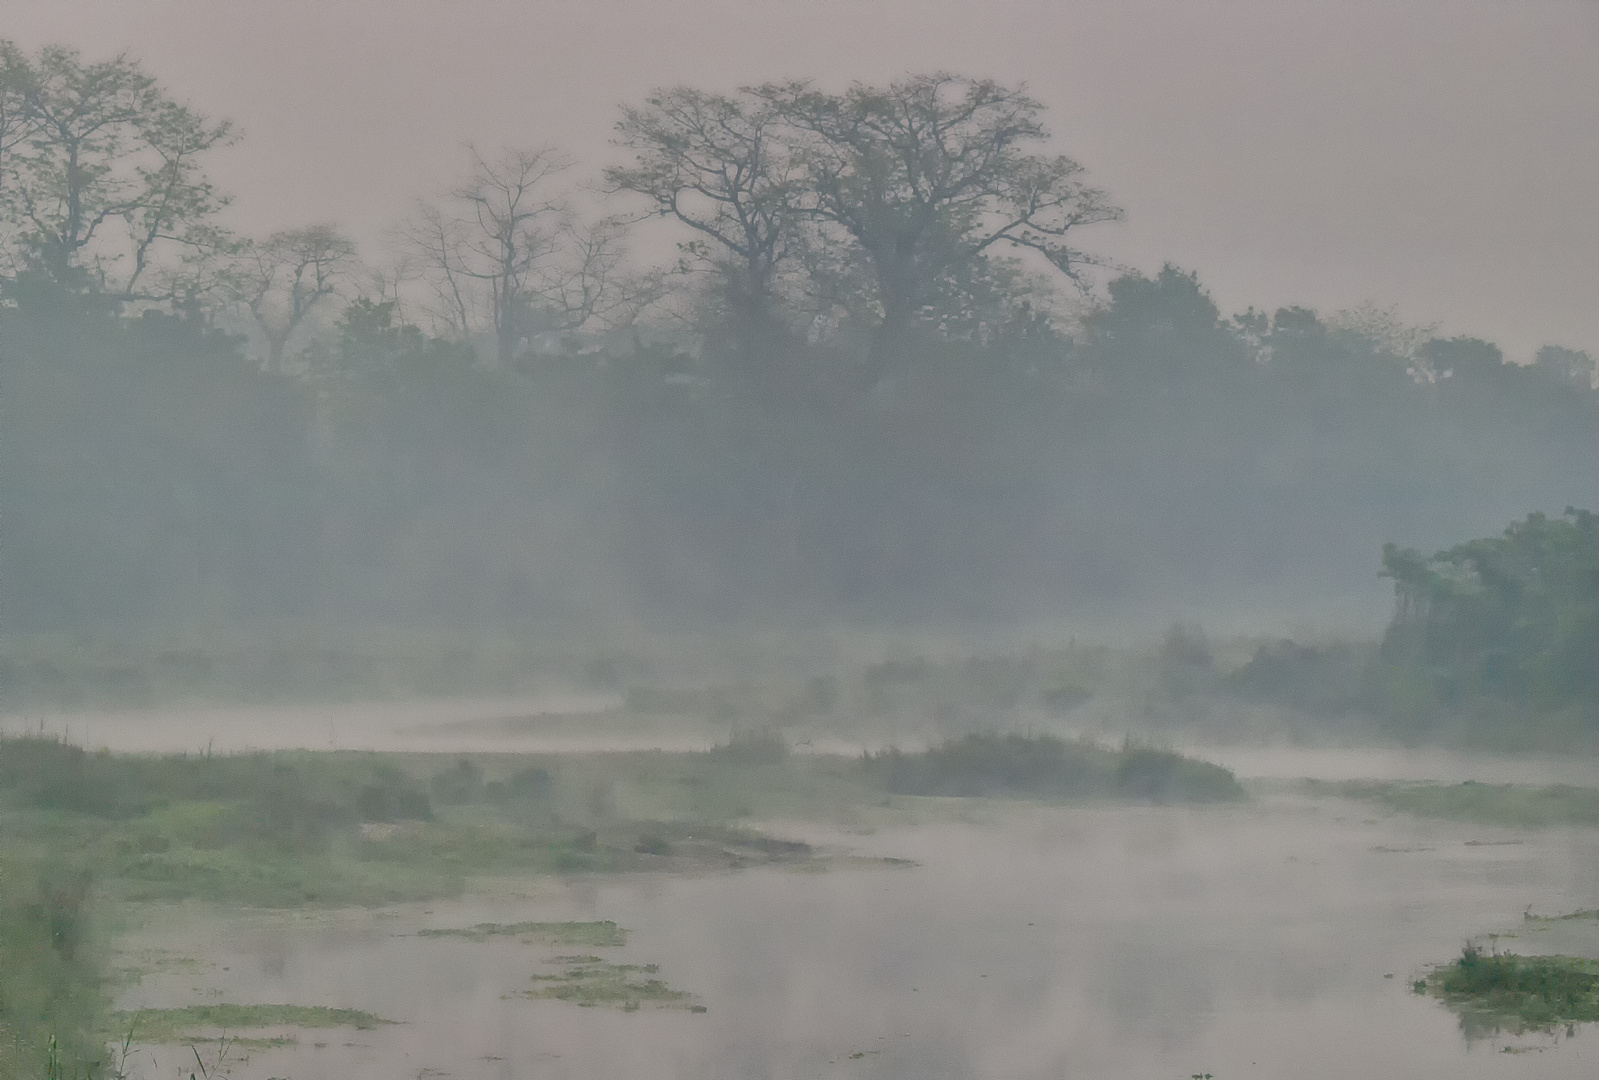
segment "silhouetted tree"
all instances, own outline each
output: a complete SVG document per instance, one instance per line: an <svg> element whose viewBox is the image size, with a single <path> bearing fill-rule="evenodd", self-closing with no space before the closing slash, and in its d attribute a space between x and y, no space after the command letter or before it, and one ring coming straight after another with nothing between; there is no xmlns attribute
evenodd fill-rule
<svg viewBox="0 0 1599 1080"><path fill-rule="evenodd" d="M542 330L561 331L577 329L626 298L619 295L620 227L616 222L582 223L571 212L563 192L553 189L556 178L570 168L570 162L551 148L507 151L492 159L472 150L472 175L444 201L426 204L404 230L410 252L436 296L438 315L463 339L482 330L492 335L500 365L509 365L532 334Z"/></svg>
<svg viewBox="0 0 1599 1080"><path fill-rule="evenodd" d="M181 255L214 250L226 240L214 219L228 200L211 185L202 168L203 155L233 140L232 127L171 100L138 63L124 55L89 64L74 49L46 46L31 61L12 45L0 53L0 82L11 86L4 109L16 111L11 147L3 159L6 218L17 263L42 269L60 283L109 291L129 299L138 298L140 283L162 248L175 248Z"/></svg>
<svg viewBox="0 0 1599 1080"><path fill-rule="evenodd" d="M1022 90L989 81L939 73L911 77L882 88L856 84L840 95L825 93L804 82L765 85L754 92L778 111L797 134L793 153L806 170L808 209L813 217L846 232L871 265L880 317L872 376L893 365L937 280L998 249L1028 249L1044 257L1060 271L1073 277L1092 259L1072 244L1077 228L1120 218L1104 193L1084 183L1082 166L1066 156L1044 156L1028 149L1046 140L1042 104Z"/></svg>
<svg viewBox="0 0 1599 1080"><path fill-rule="evenodd" d="M638 193L652 200L658 213L687 226L696 235L679 246L686 264L710 270L718 279L717 290L747 363L778 325L777 275L794 254L804 220L800 206L801 186L781 129L782 117L771 104L747 94L733 97L682 86L655 92L642 107L626 107L617 126L617 143L635 152L635 164L606 170L606 181L613 189Z"/></svg>
<svg viewBox="0 0 1599 1080"><path fill-rule="evenodd" d="M320 224L280 231L247 251L239 271L238 295L267 342L267 370L280 370L288 341L307 320L336 297L358 266L355 244L330 225Z"/></svg>

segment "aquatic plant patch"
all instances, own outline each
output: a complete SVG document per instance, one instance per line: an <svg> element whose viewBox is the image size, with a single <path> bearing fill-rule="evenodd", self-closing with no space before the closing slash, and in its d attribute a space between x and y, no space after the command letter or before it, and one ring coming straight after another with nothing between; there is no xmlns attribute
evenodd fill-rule
<svg viewBox="0 0 1599 1080"><path fill-rule="evenodd" d="M350 1027L368 1030L395 1023L361 1010L320 1006L273 1004L248 1005L217 1003L162 1009L144 1009L118 1012L110 1015L111 1030L125 1034L132 1032L132 1041L150 1044L171 1044L206 1038L216 1032L232 1033L246 1030L283 1027L304 1028L327 1028Z"/></svg>
<svg viewBox="0 0 1599 1080"><path fill-rule="evenodd" d="M1488 954L1469 944L1455 961L1439 967L1414 984L1415 991L1437 997L1459 1015L1462 1029L1470 1036L1507 1032L1547 1031L1561 1025L1599 1021L1599 960L1567 956L1524 956L1508 953Z"/></svg>
<svg viewBox="0 0 1599 1080"><path fill-rule="evenodd" d="M565 945L593 947L620 947L626 944L629 931L610 921L586 922L525 922L510 924L484 923L462 928L426 928L416 932L419 937L456 937L478 942L499 938L515 938L527 944Z"/></svg>
<svg viewBox="0 0 1599 1080"><path fill-rule="evenodd" d="M530 998L559 1000L585 1007L608 1006L634 1011L645 1005L682 1008L703 1012L705 1007L692 1004L692 994L671 987L656 976L660 968L656 964L634 965L613 963L592 955L555 956L551 962L562 966L561 973L533 975L534 988L523 993Z"/></svg>

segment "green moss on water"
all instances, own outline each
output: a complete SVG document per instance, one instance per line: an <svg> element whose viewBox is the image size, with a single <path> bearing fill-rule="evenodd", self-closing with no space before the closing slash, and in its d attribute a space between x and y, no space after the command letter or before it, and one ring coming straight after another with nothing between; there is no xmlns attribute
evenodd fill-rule
<svg viewBox="0 0 1599 1080"><path fill-rule="evenodd" d="M458 937L477 942L487 941L493 938L516 938L526 943L599 947L620 947L626 944L629 931L610 921L588 922L524 922L512 924L481 923L471 927L459 928L429 928L418 931L418 937Z"/></svg>
<svg viewBox="0 0 1599 1080"><path fill-rule="evenodd" d="M1521 956L1509 953L1487 954L1469 944L1455 961L1438 968L1415 984L1415 990L1437 997L1459 1015L1462 1028L1469 1036L1484 1036L1501 1031L1516 1033L1551 1030L1558 1026L1599 1021L1599 960L1565 956Z"/></svg>
<svg viewBox="0 0 1599 1080"><path fill-rule="evenodd" d="M704 1010L693 1006L691 993L671 988L665 981L655 977L659 970L656 964L634 965L613 963L592 955L556 956L552 962L563 966L561 973L532 976L535 988L524 992L530 998L559 1000L585 1007L608 1006L634 1011L646 1005Z"/></svg>
<svg viewBox="0 0 1599 1080"><path fill-rule="evenodd" d="M175 1044L216 1037L217 1033L232 1033L257 1029L289 1027L310 1029L348 1027L368 1030L394 1023L362 1010L317 1006L270 1004L248 1005L217 1003L162 1009L146 1009L118 1012L110 1016L110 1030L125 1035L131 1031L133 1042L151 1044Z"/></svg>

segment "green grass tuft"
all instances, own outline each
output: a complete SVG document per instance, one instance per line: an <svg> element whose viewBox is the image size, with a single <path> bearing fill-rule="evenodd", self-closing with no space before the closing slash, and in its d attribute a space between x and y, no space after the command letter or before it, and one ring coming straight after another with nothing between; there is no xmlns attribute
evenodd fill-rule
<svg viewBox="0 0 1599 1080"><path fill-rule="evenodd" d="M1462 1028L1472 1035L1485 1035L1500 1031L1521 1032L1552 1029L1560 1025L1599 1021L1599 961L1566 956L1520 956L1513 954L1487 954L1469 944L1459 958L1416 983L1417 990L1439 997L1460 1015Z"/></svg>
<svg viewBox="0 0 1599 1080"><path fill-rule="evenodd" d="M558 956L554 962L566 965L560 974L532 976L533 982L543 984L524 993L531 998L560 1000L586 1007L611 1006L633 1012L645 1004L667 1007L691 1008L692 994L672 988L662 980L654 977L659 970L657 965L631 965L611 963L596 956Z"/></svg>
<svg viewBox="0 0 1599 1080"><path fill-rule="evenodd" d="M511 924L483 923L464 928L433 928L418 930L418 937L458 937L477 942L499 937L513 937L528 943L598 947L620 947L626 944L629 931L610 921L588 922L526 922Z"/></svg>
<svg viewBox="0 0 1599 1080"><path fill-rule="evenodd" d="M150 1044L176 1044L207 1037L210 1032L228 1032L277 1027L322 1028L350 1027L367 1030L394 1023L361 1010L315 1006L272 1004L245 1005L217 1003L162 1009L145 1009L113 1013L110 1018L112 1032L132 1032L134 1042Z"/></svg>

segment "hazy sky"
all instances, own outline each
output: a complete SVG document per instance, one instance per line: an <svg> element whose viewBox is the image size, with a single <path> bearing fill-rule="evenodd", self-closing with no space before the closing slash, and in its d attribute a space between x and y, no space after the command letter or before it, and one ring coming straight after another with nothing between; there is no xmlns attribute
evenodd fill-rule
<svg viewBox="0 0 1599 1080"><path fill-rule="evenodd" d="M606 158L616 106L674 81L721 89L777 77L812 76L831 86L937 68L1027 82L1048 105L1058 143L1128 210L1127 223L1084 236L1086 246L1148 271L1168 260L1199 271L1225 310L1296 302L1331 310L1373 299L1412 320L1496 339L1521 360L1546 341L1599 350L1599 0L987 0L1 0L0 33L29 45L65 41L97 57L126 47L181 96L240 123L248 138L215 162L215 173L238 198L238 222L255 231L329 218L366 240L380 237L416 196L447 186L462 170L462 144L559 144L590 165Z"/></svg>

